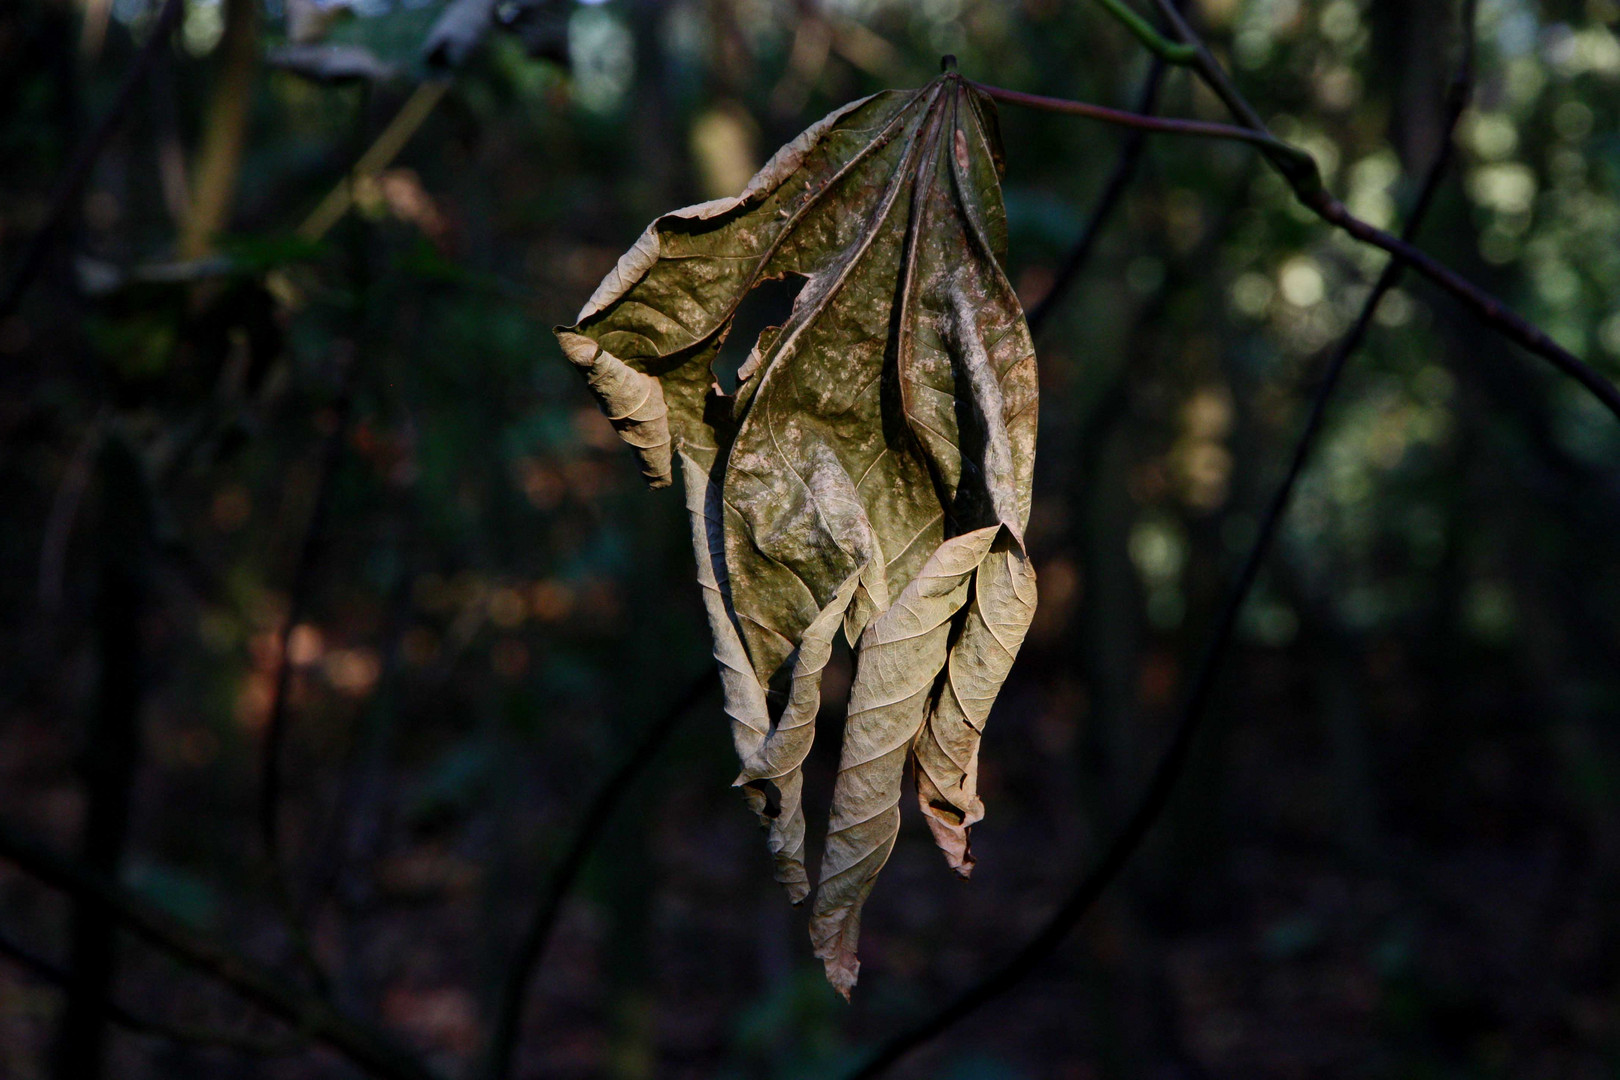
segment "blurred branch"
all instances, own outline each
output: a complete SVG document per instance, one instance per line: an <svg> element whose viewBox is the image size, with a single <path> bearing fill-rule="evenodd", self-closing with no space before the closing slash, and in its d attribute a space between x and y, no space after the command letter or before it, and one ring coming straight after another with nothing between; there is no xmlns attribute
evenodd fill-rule
<svg viewBox="0 0 1620 1080"><path fill-rule="evenodd" d="M1197 48L1188 44L1170 41L1160 34L1148 21L1138 14L1122 0L1096 0L1102 7L1136 37L1141 44L1155 54L1156 58L1166 63L1184 65L1196 62Z"/></svg>
<svg viewBox="0 0 1620 1080"><path fill-rule="evenodd" d="M1114 167L1079 237L1066 255L1047 293L1028 313L1026 321L1032 336L1039 332L1089 259L1104 226L1117 206L1135 175L1146 143L1146 132L1134 128L1125 138ZM1164 63L1155 58L1139 92L1135 112L1149 115L1154 109L1165 69Z"/></svg>
<svg viewBox="0 0 1620 1080"><path fill-rule="evenodd" d="M691 683L659 718L647 725L635 746L597 791L584 814L535 911L500 988L495 1019L481 1076L486 1080L505 1080L510 1075L520 1035L522 1015L530 984L552 934L563 903L605 827L633 781L650 762L686 713L719 685L718 667L714 667Z"/></svg>
<svg viewBox="0 0 1620 1080"><path fill-rule="evenodd" d="M331 427L322 444L311 508L300 540L294 572L288 591L288 608L277 635L276 672L263 741L260 750L260 784L257 811L260 839L270 875L272 889L299 955L320 990L325 993L329 980L316 958L284 869L279 810L282 791L281 761L286 737L288 700L292 675L292 661L289 655L292 633L302 621L319 556L330 506L334 478L341 461L353 404L354 358L347 358L344 364Z"/></svg>
<svg viewBox="0 0 1620 1080"><path fill-rule="evenodd" d="M437 1080L437 1076L395 1044L389 1036L363 1021L347 1016L316 995L294 988L261 966L191 928L127 890L15 829L10 823L0 822L0 856L44 883L76 897L92 897L103 905L110 920L187 966L215 980L313 1040L327 1046L364 1071L383 1080Z"/></svg>
<svg viewBox="0 0 1620 1080"><path fill-rule="evenodd" d="M37 588L38 602L47 615L54 615L60 610L64 597L67 553L84 495L89 485L95 453L102 443L107 416L104 409L91 422L81 443L66 466L51 505L42 539Z"/></svg>
<svg viewBox="0 0 1620 1080"><path fill-rule="evenodd" d="M147 613L155 528L149 483L137 451L120 432L100 441L99 558L94 616L98 670L95 695L77 765L83 779L86 810L79 846L84 866L113 880L119 876L128 842L133 788L141 749L141 710L147 687L141 627ZM57 1030L53 1071L60 1080L92 1080L103 1075L106 1027L102 1003L110 994L117 974L116 931L99 897L75 896L70 923L71 984Z"/></svg>
<svg viewBox="0 0 1620 1080"><path fill-rule="evenodd" d="M235 200L253 99L254 86L259 60L259 25L257 0L222 0L224 29L218 52L223 66L211 100L201 142L187 216L180 232L178 251L181 260L197 259L211 252L215 236L226 227Z"/></svg>
<svg viewBox="0 0 1620 1080"><path fill-rule="evenodd" d="M1580 383L1620 420L1620 388L1559 344L1537 326L1510 309L1503 302L1409 243L1354 216L1322 186L1313 164L1308 174L1299 170L1293 160L1274 156L1268 143L1264 143L1268 159L1290 185L1298 201L1322 219L1359 240L1385 250L1460 300L1477 318L1505 336L1543 358ZM1206 83L1253 133L1272 139L1258 113L1246 99L1172 0L1156 0L1157 6L1184 42L1198 50L1192 65ZM1467 47L1470 66L1472 48Z"/></svg>
<svg viewBox="0 0 1620 1080"><path fill-rule="evenodd" d="M88 137L79 147L56 187L42 225L29 242L0 298L0 321L11 313L41 268L51 243L82 191L98 159L122 124L133 102L136 93L168 41L185 7L183 0L165 0L144 43L116 91L111 105Z"/></svg>
<svg viewBox="0 0 1620 1080"><path fill-rule="evenodd" d="M850 1076L850 1080L869 1080L884 1073L902 1057L1017 985L1057 948L1126 867L1167 806L1188 761L1192 742L1206 719L1218 677L1232 645L1238 618L1272 545L1301 474L1324 427L1327 408L1349 360L1366 335L1380 301L1397 282L1405 264L1396 258L1387 265L1351 328L1339 342L1314 393L1310 413L1292 453L1287 472L1266 507L1255 538L1233 584L1195 672L1178 724L1135 810L1098 863L1067 896L1039 933L998 969L965 990L939 1012L882 1045L871 1059ZM1474 0L1465 0L1462 57L1450 96L1446 133L1403 229L1403 241L1412 241L1426 215L1452 156L1451 134L1467 101L1472 79Z"/></svg>
<svg viewBox="0 0 1620 1080"><path fill-rule="evenodd" d="M304 1040L295 1037L277 1040L257 1039L251 1036L223 1030L174 1024L167 1021L137 1015L109 996L103 996L98 1003L108 1020L134 1034L158 1038L186 1046L224 1049L257 1056L278 1056L293 1052L305 1045ZM74 986L73 975L0 931L0 953L39 979L65 989Z"/></svg>
<svg viewBox="0 0 1620 1080"><path fill-rule="evenodd" d="M319 240L354 204L355 188L388 166L419 128L450 86L449 79L435 79L420 84L385 129L357 161L350 172L322 201L297 230L297 235L304 240Z"/></svg>

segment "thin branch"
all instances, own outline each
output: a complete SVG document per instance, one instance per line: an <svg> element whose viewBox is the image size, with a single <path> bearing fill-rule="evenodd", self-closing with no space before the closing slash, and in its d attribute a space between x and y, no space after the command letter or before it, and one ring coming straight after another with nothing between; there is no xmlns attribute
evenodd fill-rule
<svg viewBox="0 0 1620 1080"><path fill-rule="evenodd" d="M998 969L969 988L934 1015L887 1042L848 1080L871 1080L958 1021L1017 985L1059 946L1125 868L1167 806L1190 755L1191 744L1207 717L1220 670L1232 644L1238 618L1271 548L1298 481L1324 426L1327 409L1348 361L1364 339L1380 301L1397 282L1404 264L1394 259L1385 268L1350 330L1340 341L1315 392L1306 424L1292 453L1287 472L1267 506L1254 541L1233 584L1197 668L1175 730L1135 810L1098 863L1069 894L1039 933ZM1473 0L1465 0L1462 59L1450 99L1446 134L1402 232L1408 242L1415 236L1450 162L1453 130L1467 99L1472 75Z"/></svg>
<svg viewBox="0 0 1620 1080"><path fill-rule="evenodd" d="M229 1050L259 1057L279 1056L294 1052L306 1045L305 1041L296 1037L277 1040L260 1039L244 1034L211 1028L187 1026L136 1014L108 996L98 1001L108 1020L134 1034L162 1039L181 1045ZM50 960L37 954L5 933L0 931L0 953L39 979L64 989L71 989L74 985L73 975Z"/></svg>
<svg viewBox="0 0 1620 1080"><path fill-rule="evenodd" d="M650 762L682 718L719 684L718 667L712 668L689 685L660 717L645 727L637 744L596 792L535 911L503 981L482 1074L485 1080L505 1080L510 1075L519 1040L523 1011L530 983L547 947L565 899L631 782Z"/></svg>
<svg viewBox="0 0 1620 1080"><path fill-rule="evenodd" d="M1477 318L1506 337L1543 358L1588 389L1616 418L1620 420L1620 387L1561 346L1537 326L1510 309L1506 304L1406 241L1355 217L1322 187L1319 177L1300 173L1268 152L1267 157L1291 186L1298 201L1321 218L1359 240L1385 250L1461 301ZM1193 66L1208 85L1253 133L1271 138L1260 115L1244 97L1172 0L1156 0L1158 7L1184 42L1195 46L1199 54Z"/></svg>
<svg viewBox="0 0 1620 1080"><path fill-rule="evenodd" d="M1167 63L1184 65L1196 62L1198 52L1196 47L1183 42L1173 42L1163 36L1144 18L1138 14L1122 0L1096 0L1106 10L1159 59Z"/></svg>
<svg viewBox="0 0 1620 1080"><path fill-rule="evenodd" d="M313 1040L327 1046L364 1071L383 1080L438 1080L436 1075L411 1056L382 1031L363 1021L346 1015L316 995L297 989L266 969L211 938L196 931L146 901L21 832L8 823L0 822L0 856L44 883L76 897L92 897L104 905L109 917L144 941L221 984Z"/></svg>
<svg viewBox="0 0 1620 1080"><path fill-rule="evenodd" d="M165 0L147 38L117 89L112 103L94 129L78 149L57 185L42 226L32 237L0 299L0 321L10 315L41 268L51 243L81 192L100 156L121 126L132 104L137 91L168 41L185 7L183 0Z"/></svg>
<svg viewBox="0 0 1620 1080"><path fill-rule="evenodd" d="M1247 143L1260 147L1270 155L1293 161L1296 172L1305 169L1315 172L1314 161L1307 152L1284 142L1266 132L1223 123L1149 116L1095 104L1042 96L979 83L971 83L976 89L995 100L1039 110L1083 117L1147 132L1216 138Z"/></svg>
<svg viewBox="0 0 1620 1080"><path fill-rule="evenodd" d="M311 241L319 240L353 205L357 188L389 165L414 135L451 85L450 79L439 78L423 82L404 103L394 118L355 164L346 178L334 187L297 230L297 237Z"/></svg>
<svg viewBox="0 0 1620 1080"><path fill-rule="evenodd" d="M329 980L315 954L285 873L280 817L283 751L286 738L288 701L293 667L289 653L293 631L302 621L326 529L335 477L341 462L352 409L352 385L355 363L352 357L345 362L332 427L322 446L311 507L300 542L293 578L289 586L287 612L277 636L277 668L260 755L260 780L257 809L259 836L269 871L272 892L300 959L322 994L329 989Z"/></svg>
<svg viewBox="0 0 1620 1080"><path fill-rule="evenodd" d="M1066 255L1047 293L1027 314L1026 321L1032 336L1039 333L1090 257L1103 228L1117 206L1135 175L1146 143L1146 132L1133 128L1125 138L1114 167L1079 237ZM1165 68L1165 64L1155 58L1139 92L1135 111L1142 115L1149 115L1155 107Z"/></svg>

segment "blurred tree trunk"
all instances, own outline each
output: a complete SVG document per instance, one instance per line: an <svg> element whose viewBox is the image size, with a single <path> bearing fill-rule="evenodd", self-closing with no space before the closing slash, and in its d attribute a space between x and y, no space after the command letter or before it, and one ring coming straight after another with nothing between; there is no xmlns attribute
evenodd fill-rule
<svg viewBox="0 0 1620 1080"><path fill-rule="evenodd" d="M101 564L95 615L100 668L94 707L81 760L89 800L80 853L84 863L110 880L118 878L129 831L130 806L140 742L139 719L144 689L141 624L146 604L148 565L152 527L142 467L133 448L113 434L102 450ZM74 903L70 933L72 984L58 1032L54 1074L58 1080L93 1080L103 1074L106 1035L104 1003L112 990L116 968L115 923L103 902L85 896Z"/></svg>

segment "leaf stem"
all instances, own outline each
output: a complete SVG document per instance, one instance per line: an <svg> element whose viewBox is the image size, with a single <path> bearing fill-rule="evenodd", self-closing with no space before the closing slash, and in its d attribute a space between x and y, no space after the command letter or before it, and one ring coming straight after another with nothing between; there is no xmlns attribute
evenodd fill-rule
<svg viewBox="0 0 1620 1080"><path fill-rule="evenodd" d="M1315 172L1315 160L1306 152L1263 131L1204 120L1178 120L1172 117L1145 117L1141 113L1055 97L1047 97L974 82L974 89L998 102L1095 120L1141 131L1156 131L1163 134L1190 134L1215 139L1234 139L1298 161L1301 166Z"/></svg>
<svg viewBox="0 0 1620 1080"><path fill-rule="evenodd" d="M972 82L975 88L994 100L1044 111L1078 116L1144 131L1189 136L1209 137L1244 142L1259 147L1297 190L1321 190L1321 179L1314 160L1307 151L1284 142L1264 131L1222 123L1151 116L1094 104L1038 95Z"/></svg>

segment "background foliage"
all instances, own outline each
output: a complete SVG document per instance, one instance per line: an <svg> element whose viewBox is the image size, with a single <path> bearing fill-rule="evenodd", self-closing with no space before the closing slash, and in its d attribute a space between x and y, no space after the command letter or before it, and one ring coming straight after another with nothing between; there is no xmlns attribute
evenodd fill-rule
<svg viewBox="0 0 1620 1080"><path fill-rule="evenodd" d="M344 10L192 0L28 293L0 325L0 815L80 852L98 801L125 830L107 862L139 894L289 974L300 967L256 843L260 754L286 653L281 852L336 998L457 1075L487 1035L491 990L590 795L646 725L711 662L679 496L650 495L552 341L602 275L657 212L737 190L771 150L852 96L926 81L949 51L971 79L1125 106L1147 70L1141 47L1095 6L1054 0L513 2L394 159L356 185L358 209L315 236L305 222L432 75L421 54L438 5L368 0ZM1035 978L905 1063L896 1075L956 1077L1610 1076L1620 1065L1620 909L1619 580L1620 432L1596 406L1419 284L1384 302L1244 620L1215 721L1167 821L1102 907ZM520 1076L829 1076L1005 956L1034 929L1130 806L1160 747L1188 666L1297 430L1324 352L1353 317L1383 259L1316 224L1246 147L1160 138L1076 286L1038 337L1043 417L1030 536L1042 608L987 731L975 881L954 881L913 813L865 919L863 992L846 1008L823 983L730 781L736 769L717 699L697 707L623 798L563 915L524 1015ZM1423 244L1611 375L1620 370L1620 9L1611 1L1480 4L1476 96ZM1307 146L1354 213L1391 225L1437 146L1456 14L1438 2L1205 0L1191 8L1277 134ZM16 267L75 148L108 107L155 13L143 0L28 0L0 11L0 268ZM1013 278L1027 304L1041 299L1114 161L1121 134L1083 121L1002 109ZM121 944L116 999L177 1021L275 1038L282 1030L153 951ZM258 1057L121 1031L110 1039L108 1076L350 1076L322 1051ZM64 994L23 967L0 963L0 1073L60 1076ZM72 933L62 898L0 864L0 931L44 955L66 958ZM313 21L391 70L380 80L322 83L260 61ZM243 151L215 233L202 167L234 85L245 86ZM1159 111L1224 120L1217 103L1172 71ZM810 804L826 803L840 708L809 765ZM732 335L738 359L786 300L764 297ZM132 794L107 800L122 765Z"/></svg>

